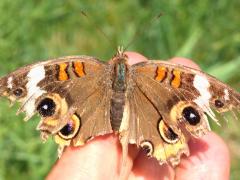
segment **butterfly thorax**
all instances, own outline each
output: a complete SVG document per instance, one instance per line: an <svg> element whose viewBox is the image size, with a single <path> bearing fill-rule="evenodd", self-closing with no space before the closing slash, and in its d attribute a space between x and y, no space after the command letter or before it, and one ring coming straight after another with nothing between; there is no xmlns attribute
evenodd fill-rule
<svg viewBox="0 0 240 180"><path fill-rule="evenodd" d="M124 59L120 59L114 66L114 72L113 81L113 85L112 87L114 91L119 92L125 92L126 88L126 79L127 67L125 63Z"/></svg>
<svg viewBox="0 0 240 180"><path fill-rule="evenodd" d="M128 66L127 62L127 58L123 56L117 55L113 60L113 81L112 86L113 94L111 100L111 123L113 130L118 131L119 128L122 120L124 107L125 103L125 94L127 86Z"/></svg>

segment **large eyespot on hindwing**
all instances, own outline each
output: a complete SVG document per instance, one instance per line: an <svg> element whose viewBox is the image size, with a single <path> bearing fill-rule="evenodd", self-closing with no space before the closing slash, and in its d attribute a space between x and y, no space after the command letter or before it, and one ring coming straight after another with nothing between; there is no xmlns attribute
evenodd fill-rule
<svg viewBox="0 0 240 180"><path fill-rule="evenodd" d="M68 140L74 138L79 130L81 125L81 123L80 118L76 115L74 114L67 124L59 131L58 135L64 139Z"/></svg>
<svg viewBox="0 0 240 180"><path fill-rule="evenodd" d="M178 142L179 138L179 136L174 132L172 128L171 128L162 120L160 120L158 124L158 131L160 135L165 142L170 144L174 144Z"/></svg>
<svg viewBox="0 0 240 180"><path fill-rule="evenodd" d="M56 143L60 145L70 145L71 141L78 133L81 127L81 120L79 116L75 114L74 114L65 126L56 134L54 138Z"/></svg>
<svg viewBox="0 0 240 180"><path fill-rule="evenodd" d="M154 149L154 148L153 144L149 141L146 140L142 142L141 141L140 145L143 150L147 155L147 156L151 157L149 156L152 156Z"/></svg>

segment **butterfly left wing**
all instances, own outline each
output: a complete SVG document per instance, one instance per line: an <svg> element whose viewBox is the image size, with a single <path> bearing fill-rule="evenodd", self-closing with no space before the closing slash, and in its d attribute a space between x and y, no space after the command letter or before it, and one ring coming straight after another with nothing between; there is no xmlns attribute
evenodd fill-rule
<svg viewBox="0 0 240 180"><path fill-rule="evenodd" d="M176 166L180 161L180 156L183 154L189 155L189 152L187 143L191 136L200 137L210 130L206 114L213 118L218 123L212 108L221 114L227 111L233 111L234 109L239 112L240 104L240 94L223 83L208 75L200 71L179 65L175 65L171 63L156 61L150 61L131 66L130 79L132 86L129 87L127 95L127 102L125 114L120 129L120 134L122 138L123 147L126 142L136 144L147 149L148 155L157 158L160 163L168 162Z"/></svg>
<svg viewBox="0 0 240 180"><path fill-rule="evenodd" d="M111 90L108 86L110 80L110 76L106 70L107 65L92 57L82 56L75 56L71 57L66 57L38 63L21 68L14 72L0 79L0 96L6 96L13 103L18 100L21 104L19 112L26 112L26 120L30 119L37 111L40 115L41 119L37 129L41 131L41 135L44 140L51 134L53 135L56 142L62 147L67 146L71 144L76 146L83 144L92 137L103 134L112 132L110 121L110 106Z"/></svg>

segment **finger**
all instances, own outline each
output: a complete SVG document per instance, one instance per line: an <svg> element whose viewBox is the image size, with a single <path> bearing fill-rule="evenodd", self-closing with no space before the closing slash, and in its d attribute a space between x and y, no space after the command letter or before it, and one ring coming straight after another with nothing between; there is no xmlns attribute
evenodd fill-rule
<svg viewBox="0 0 240 180"><path fill-rule="evenodd" d="M121 148L117 137L113 135L107 135L103 136L96 137L83 146L81 147L68 147L56 164L50 173L47 179L59 179L63 180L74 179L106 179L109 177L113 177L117 176L118 172L117 173L118 165L120 160Z"/></svg>
<svg viewBox="0 0 240 180"><path fill-rule="evenodd" d="M194 62L192 60L180 57L175 57L169 60L169 61L176 64L179 64L189 67L200 70L200 67Z"/></svg>
<svg viewBox="0 0 240 180"><path fill-rule="evenodd" d="M134 52L131 52L129 51L124 53L128 56L128 63L129 65L138 64L136 63L147 61L148 59L142 55L138 53Z"/></svg>
<svg viewBox="0 0 240 180"><path fill-rule="evenodd" d="M199 139L191 140L189 143L190 153L190 157L187 158L183 158L180 164L176 169L176 180L208 179L215 179L222 180L229 179L230 167L230 161L229 152L227 147L221 138L212 132L211 132Z"/></svg>
<svg viewBox="0 0 240 180"><path fill-rule="evenodd" d="M155 180L157 176L157 179L174 179L174 171L172 167L166 164L160 165L158 161L156 159L147 157L145 153L141 151L139 155L137 157L134 162L134 166L133 167L132 172L130 175L130 179L140 179Z"/></svg>

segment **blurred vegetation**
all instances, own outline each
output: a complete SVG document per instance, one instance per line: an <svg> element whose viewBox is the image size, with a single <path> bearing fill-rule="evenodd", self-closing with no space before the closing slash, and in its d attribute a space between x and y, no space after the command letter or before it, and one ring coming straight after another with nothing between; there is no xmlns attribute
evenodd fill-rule
<svg viewBox="0 0 240 180"><path fill-rule="evenodd" d="M128 50L138 51L151 59L168 59L175 56L180 56L193 59L201 66L203 70L215 76L239 90L240 69L240 20L240 0L220 0L216 1L202 0L173 0L169 1L155 0L150 1L140 0L125 0L119 1L111 0L93 1L61 0L18 0L12 1L0 0L0 76L10 72L18 67L40 60L69 55L84 55L96 56L104 60L110 59L116 51L115 46L128 44L137 30L143 28L141 32ZM56 145L50 140L44 145L40 142L39 135L35 128L39 120L35 118L27 124L22 123L23 116L15 117L16 107L9 109L7 101L0 101L0 179L43 179L49 171L56 160ZM240 175L240 135L238 122L231 122L223 129L213 126L228 143L232 156L231 179L238 179ZM85 17L81 15L81 10L85 11L94 22L98 26L104 31L111 40L112 46ZM144 25L160 12L164 12L164 16L150 25Z"/></svg>

